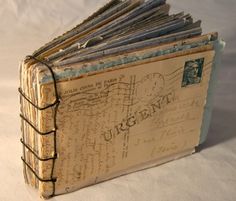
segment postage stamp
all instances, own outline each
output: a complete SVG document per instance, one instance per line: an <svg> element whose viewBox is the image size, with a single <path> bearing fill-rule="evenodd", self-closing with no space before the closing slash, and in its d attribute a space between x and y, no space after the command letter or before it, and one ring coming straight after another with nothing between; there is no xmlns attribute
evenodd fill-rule
<svg viewBox="0 0 236 201"><path fill-rule="evenodd" d="M201 82L202 78L203 69L204 63L204 58L199 58L199 59L187 61L185 64L184 70L182 83L182 87L186 87L190 85L199 84Z"/></svg>

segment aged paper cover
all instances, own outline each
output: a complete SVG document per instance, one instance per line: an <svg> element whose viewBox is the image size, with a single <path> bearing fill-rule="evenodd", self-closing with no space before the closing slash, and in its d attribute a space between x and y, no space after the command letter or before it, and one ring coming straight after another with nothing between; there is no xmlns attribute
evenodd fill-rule
<svg viewBox="0 0 236 201"><path fill-rule="evenodd" d="M61 99L57 117L58 132L56 137L58 158L56 160L53 173L56 180L55 185L55 195L73 191L86 186L135 170L142 169L144 164L156 165L193 152L195 147L199 144L200 133L209 80L214 56L214 50L158 61L152 62L106 72L68 81L57 82L57 84ZM53 136L41 137L38 143L40 155L46 157L53 155ZM39 103L53 102L54 97L52 84L39 85ZM53 110L49 109L48 111L40 113L40 129L51 130L53 123ZM50 160L46 162L39 162L39 175L45 179L50 177L52 165ZM46 197L52 195L52 183L39 182L39 189L42 196Z"/></svg>

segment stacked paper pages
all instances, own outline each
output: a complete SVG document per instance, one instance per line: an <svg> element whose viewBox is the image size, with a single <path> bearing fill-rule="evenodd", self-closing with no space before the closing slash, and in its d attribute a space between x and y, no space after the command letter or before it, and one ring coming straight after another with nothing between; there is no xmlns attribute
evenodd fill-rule
<svg viewBox="0 0 236 201"><path fill-rule="evenodd" d="M218 65L224 43L218 39L217 33L202 35L201 22L193 20L190 14L179 13L175 14L169 14L170 5L166 4L165 0L151 0L147 1L137 0L112 0L106 5L76 27L48 43L29 56L21 63L20 72L21 127L22 133L24 178L27 183L39 190L41 196L47 198L57 195L74 191L86 186L93 184L135 171L156 165L191 154L199 144L203 143L207 135L211 112L211 105L212 93L215 83Z"/></svg>

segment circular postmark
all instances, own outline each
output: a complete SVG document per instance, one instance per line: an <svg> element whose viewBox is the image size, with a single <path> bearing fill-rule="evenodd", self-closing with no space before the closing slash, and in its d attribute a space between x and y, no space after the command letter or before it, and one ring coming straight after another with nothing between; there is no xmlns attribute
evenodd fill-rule
<svg viewBox="0 0 236 201"><path fill-rule="evenodd" d="M164 88L165 84L164 76L162 74L158 73L153 73L147 75L140 80L137 85L136 92L137 99L138 99L143 102L149 102L158 97L161 93Z"/></svg>

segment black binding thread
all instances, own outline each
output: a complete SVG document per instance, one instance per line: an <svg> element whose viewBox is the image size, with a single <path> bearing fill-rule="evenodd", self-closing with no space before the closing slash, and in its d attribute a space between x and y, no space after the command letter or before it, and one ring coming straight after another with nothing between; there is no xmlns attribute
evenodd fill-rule
<svg viewBox="0 0 236 201"><path fill-rule="evenodd" d="M29 150L38 160L43 161L48 161L54 159L58 158L57 157L57 156L55 153L53 157L47 158L43 158L39 157L37 153L29 146L22 140L24 139L20 139L20 141L23 145L24 146L28 149L26 150Z"/></svg>
<svg viewBox="0 0 236 201"><path fill-rule="evenodd" d="M34 130L35 131L40 135L48 135L55 132L56 129L54 128L53 130L46 132L42 132L37 129L28 119L21 114L20 115L20 116L22 119L23 120L29 125L30 125L30 128L31 126Z"/></svg>
<svg viewBox="0 0 236 201"><path fill-rule="evenodd" d="M39 157L37 153L36 153L24 142L24 138L20 140L23 146L24 151L26 147L38 160L43 161L47 161L52 160L52 167L50 175L50 179L43 179L39 177L30 165L26 162L25 157L25 150L24 153L24 159L22 156L21 158L23 162L35 176L39 181L44 182L52 182L53 186L53 191L51 196L49 197L53 197L55 194L55 183L58 179L53 177L53 176L55 165L55 161L58 157L56 136L58 127L57 126L57 118L58 108L60 103L60 99L57 88L55 75L52 69L53 66L48 64L47 62L40 60L33 56L27 56L27 59L31 59L46 66L49 71L50 71L53 81L54 90L55 94L55 101L51 104L48 105L44 107L40 107L31 101L25 94L20 87L18 90L20 94L20 97L22 97L35 108L41 111L50 108L55 107L53 115L54 127L51 131L46 132L42 132L37 129L24 115L20 114L21 119L24 121L34 129L38 134L43 136L51 134L53 134L54 138L54 156L49 158L43 158Z"/></svg>
<svg viewBox="0 0 236 201"><path fill-rule="evenodd" d="M44 107L40 107L33 103L24 93L21 88L18 88L18 91L23 98L24 96L24 99L32 105L39 110L45 110L56 105L58 102L56 101L53 103L49 105Z"/></svg>
<svg viewBox="0 0 236 201"><path fill-rule="evenodd" d="M30 165L25 161L23 157L21 157L21 159L23 162L31 171L35 176L36 178L42 182L56 182L56 178L50 179L43 179L38 176Z"/></svg>

